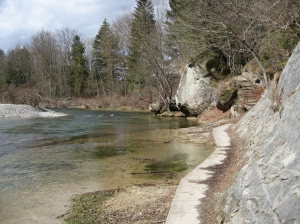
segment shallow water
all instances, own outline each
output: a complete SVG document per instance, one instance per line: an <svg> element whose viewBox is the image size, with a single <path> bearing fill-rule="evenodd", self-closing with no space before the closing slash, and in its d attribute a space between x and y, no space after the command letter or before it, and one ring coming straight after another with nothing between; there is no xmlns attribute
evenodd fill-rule
<svg viewBox="0 0 300 224"><path fill-rule="evenodd" d="M85 110L57 110L71 115L70 116L57 118L11 119L0 119L0 223L61 223L55 218L67 210L67 206L72 195L92 191L123 187L148 182L154 183L171 182L177 183L180 179L210 155L213 149L206 146L189 144L165 143L173 139L176 134L176 129L195 126L196 122L191 121L181 118L167 118L161 119L147 113L89 111ZM158 172L150 175L149 170ZM140 173L135 175L131 173Z"/></svg>

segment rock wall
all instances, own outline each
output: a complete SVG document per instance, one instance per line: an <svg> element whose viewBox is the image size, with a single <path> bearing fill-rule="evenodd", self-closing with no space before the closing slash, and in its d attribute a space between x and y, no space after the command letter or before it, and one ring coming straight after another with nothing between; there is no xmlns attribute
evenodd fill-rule
<svg viewBox="0 0 300 224"><path fill-rule="evenodd" d="M248 160L245 165L239 173L234 183L225 194L226 198L224 202L223 210L217 220L222 223L300 223L300 133L300 42L288 62L286 67L282 73L277 87L266 91L258 104L244 116L236 126L236 130L240 135L243 142L241 150L246 150L246 157Z"/></svg>

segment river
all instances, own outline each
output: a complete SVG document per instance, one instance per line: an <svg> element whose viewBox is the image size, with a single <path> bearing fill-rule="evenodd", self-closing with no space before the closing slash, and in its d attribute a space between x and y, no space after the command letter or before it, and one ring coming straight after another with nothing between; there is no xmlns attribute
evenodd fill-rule
<svg viewBox="0 0 300 224"><path fill-rule="evenodd" d="M93 191L110 189L144 183L162 183L168 181L176 182L210 155L213 149L203 145L187 144L181 144L171 141L176 134L177 129L196 126L196 121L192 121L181 118L158 118L149 113L100 111L60 109L56 111L69 114L69 116L56 118L0 119L0 223L4 224L35 223L61 223L56 217L66 211L73 195ZM153 170L158 173L143 175L131 173L145 173Z"/></svg>

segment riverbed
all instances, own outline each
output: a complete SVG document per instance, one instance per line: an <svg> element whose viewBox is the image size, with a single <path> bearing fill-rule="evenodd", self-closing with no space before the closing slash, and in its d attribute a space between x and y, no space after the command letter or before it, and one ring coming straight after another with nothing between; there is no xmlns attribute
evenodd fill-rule
<svg viewBox="0 0 300 224"><path fill-rule="evenodd" d="M182 177L193 169L212 153L214 147L198 144L184 144L173 141L179 129L196 126L198 122L179 118L160 118L148 113L78 110L65 110L61 109L57 112L66 113L70 116L54 118L38 118L0 119L0 223L61 223L56 217L68 209L71 197L75 194L123 187L146 183L178 182Z"/></svg>

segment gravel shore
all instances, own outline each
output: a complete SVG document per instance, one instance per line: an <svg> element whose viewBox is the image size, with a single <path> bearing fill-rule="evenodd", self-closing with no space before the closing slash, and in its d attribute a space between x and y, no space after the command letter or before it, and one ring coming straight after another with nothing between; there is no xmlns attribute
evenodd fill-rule
<svg viewBox="0 0 300 224"><path fill-rule="evenodd" d="M55 112L44 108L38 108L27 105L23 105L19 104L20 105L10 104L0 104L0 118L25 118L44 117L55 117L66 116L67 114Z"/></svg>

